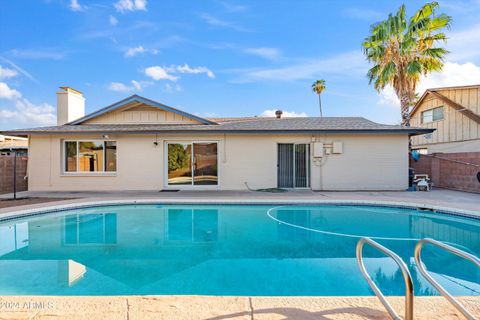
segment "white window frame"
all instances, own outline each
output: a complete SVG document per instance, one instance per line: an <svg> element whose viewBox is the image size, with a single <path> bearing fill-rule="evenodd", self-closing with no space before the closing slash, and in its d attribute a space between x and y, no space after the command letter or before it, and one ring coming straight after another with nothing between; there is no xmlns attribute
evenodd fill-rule
<svg viewBox="0 0 480 320"><path fill-rule="evenodd" d="M164 188L169 189L219 189L221 185L221 177L219 155L221 154L220 149L220 144L218 140L169 140L164 142ZM194 182L194 149L193 145L196 143L217 143L217 185L195 185ZM191 144L192 146L191 162L192 180L191 184L187 185L170 185L168 182L168 144Z"/></svg>
<svg viewBox="0 0 480 320"><path fill-rule="evenodd" d="M218 210L217 213L217 226L216 230L217 234L217 239L214 241L207 241L195 240L195 211L198 209L185 209L190 211L191 217L191 235L190 239L186 240L188 239L176 240L170 239L169 218L170 211L167 209L166 211L166 215L164 227L165 228L164 237L166 242L175 243L210 243L219 242L219 226L218 219L219 221Z"/></svg>
<svg viewBox="0 0 480 320"><path fill-rule="evenodd" d="M420 116L421 120L421 124L425 124L434 122L441 121L445 120L445 109L443 105L436 107L422 111ZM434 120L434 110L436 110L437 109L443 109L442 112L442 117L443 118ZM431 112L431 120L429 121L424 121L424 114L428 112Z"/></svg>
<svg viewBox="0 0 480 320"><path fill-rule="evenodd" d="M95 139L66 139L62 140L62 146L61 150L62 154L62 167L61 165L62 170L61 175L64 176L116 176L118 169L118 141L111 139ZM79 142L90 142L92 141L103 141L103 162L102 166L104 171L87 172L89 171L78 171L79 167ZM105 171L105 163L106 157L105 150L105 142L115 142L117 149L116 160L117 162L116 171ZM66 171L66 142L76 142L76 165L77 171Z"/></svg>
<svg viewBox="0 0 480 320"><path fill-rule="evenodd" d="M83 214L76 214L76 224L75 222L76 230L76 243L66 243L67 234L65 218L66 216L63 219L62 227L63 229L63 246L87 246L85 247L94 246L116 246L118 242L118 229L117 230L117 239L115 243L106 243L106 232L107 234L106 225L106 213L91 213L93 214L102 216L102 242L82 243L80 241L80 217ZM118 224L117 227L118 228Z"/></svg>

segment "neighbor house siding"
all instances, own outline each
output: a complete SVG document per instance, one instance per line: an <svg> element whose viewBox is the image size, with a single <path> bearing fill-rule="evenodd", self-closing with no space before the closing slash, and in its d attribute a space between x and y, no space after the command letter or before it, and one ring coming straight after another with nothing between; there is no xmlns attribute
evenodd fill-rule
<svg viewBox="0 0 480 320"><path fill-rule="evenodd" d="M61 139L101 139L101 135L72 135L67 137L55 136L32 136L30 145L29 182L29 190L35 191L52 190L60 191L67 190L159 190L165 188L164 145L166 141L218 141L219 186L209 188L225 190L246 190L245 181L252 189L277 187L277 143L311 143L313 138L326 144L335 141L341 141L343 145L343 153L326 155L321 162L311 160L311 185L313 190L403 190L407 188L408 180L408 138L406 134L387 134L325 135L321 136L299 135L210 134L198 135L153 135L109 135L109 140L117 140L117 172L115 176L67 176L62 173ZM158 147L153 143L158 141Z"/></svg>
<svg viewBox="0 0 480 320"><path fill-rule="evenodd" d="M436 129L432 134L415 136L411 139L413 148L428 147L429 153L438 152L457 152L464 151L464 149L456 149L464 144L451 144L447 147L443 145L447 143L472 141L480 139L480 124L466 116L443 101L431 94L428 94L415 111L411 118L411 126ZM464 88L440 89L436 91L444 96L477 114L480 114L480 90L477 86ZM427 123L421 123L422 112L440 106L444 106L444 119ZM475 149L470 151L480 151ZM428 139L429 135L432 138Z"/></svg>

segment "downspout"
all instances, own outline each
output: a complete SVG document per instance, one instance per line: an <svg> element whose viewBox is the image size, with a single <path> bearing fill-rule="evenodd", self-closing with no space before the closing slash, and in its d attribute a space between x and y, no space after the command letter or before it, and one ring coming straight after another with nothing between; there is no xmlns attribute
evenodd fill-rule
<svg viewBox="0 0 480 320"><path fill-rule="evenodd" d="M52 135L49 136L50 141L49 148L50 148L49 157L49 165L50 163L49 170L49 187L53 186L52 185L52 154L53 150L52 145L53 141L52 140Z"/></svg>
<svg viewBox="0 0 480 320"><path fill-rule="evenodd" d="M223 163L226 163L227 161L227 137L226 133L224 133L224 137L223 141L224 139L223 148Z"/></svg>
<svg viewBox="0 0 480 320"><path fill-rule="evenodd" d="M24 180L27 180L29 176L30 166L30 153L31 139L31 135L27 135L27 148L28 146L27 153L27 162L26 175L24 176ZM27 182L27 191L28 189L28 180Z"/></svg>

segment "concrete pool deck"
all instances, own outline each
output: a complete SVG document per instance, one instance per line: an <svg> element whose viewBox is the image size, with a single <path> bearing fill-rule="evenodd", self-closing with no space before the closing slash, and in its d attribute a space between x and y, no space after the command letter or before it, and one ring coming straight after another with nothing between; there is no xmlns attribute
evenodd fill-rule
<svg viewBox="0 0 480 320"><path fill-rule="evenodd" d="M27 191L17 193L17 197L64 198L67 200L4 208L0 209L0 216L15 211L45 208L54 206L71 205L91 202L112 201L123 201L144 200L171 203L192 202L213 203L217 202L254 203L300 203L304 202L315 203L342 201L369 202L384 202L409 205L413 203L419 206L427 206L441 208L450 208L460 212L467 211L480 216L480 194L440 189L429 192L399 192L383 191L357 192L316 192L309 190L297 190L280 193L245 191L188 191L170 192L148 191L84 192L39 192ZM2 194L0 199L11 199L13 194Z"/></svg>
<svg viewBox="0 0 480 320"><path fill-rule="evenodd" d="M148 320L157 320L161 319L170 320L220 320L224 319L229 320L283 320L304 319L308 320L347 319L391 319L376 297L222 297L200 296L139 296L117 297L43 297L0 297L0 319L33 319L38 320L55 319L84 320L107 319L118 320L122 319L131 320L137 319ZM457 311L444 299L440 297L417 297L415 301L414 320L437 320L464 319L462 315ZM460 297L460 301L476 317L480 317L480 297ZM403 318L404 299L400 297L388 297L391 304Z"/></svg>
<svg viewBox="0 0 480 320"><path fill-rule="evenodd" d="M0 300L0 319L172 319L208 319L212 320L235 319L390 319L384 308L376 297L256 297L168 296L60 297L33 296L16 297L2 296ZM480 217L480 194L437 189L431 192L313 192L308 190L294 191L283 193L270 193L243 191L191 191L169 192L146 191L102 192L20 192L18 197L61 198L70 198L66 200L0 209L0 218L22 211L26 212L37 209L77 205L94 202L143 200L169 203L198 202L288 203L320 203L336 201L383 202L403 204L414 204L444 208L452 208L475 213ZM462 315L457 311L442 297L415 297L415 319L463 319ZM463 297L459 299L471 313L480 319L480 297ZM403 318L404 302L403 297L389 297L388 299ZM0 195L0 199L7 199L12 195Z"/></svg>

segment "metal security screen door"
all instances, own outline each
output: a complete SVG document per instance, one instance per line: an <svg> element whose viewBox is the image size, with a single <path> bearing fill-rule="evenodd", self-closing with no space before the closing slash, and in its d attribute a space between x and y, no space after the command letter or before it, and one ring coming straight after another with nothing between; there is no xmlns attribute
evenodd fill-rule
<svg viewBox="0 0 480 320"><path fill-rule="evenodd" d="M278 144L277 167L278 188L306 188L310 187L310 155L309 144Z"/></svg>

